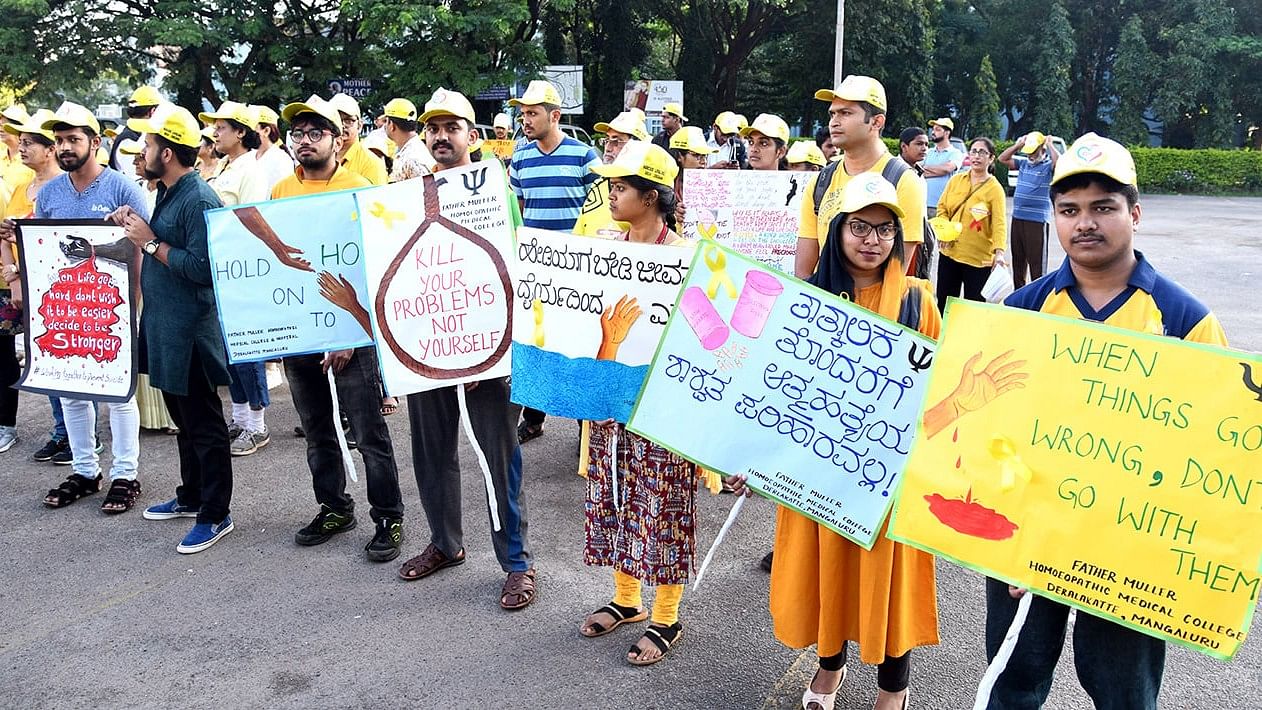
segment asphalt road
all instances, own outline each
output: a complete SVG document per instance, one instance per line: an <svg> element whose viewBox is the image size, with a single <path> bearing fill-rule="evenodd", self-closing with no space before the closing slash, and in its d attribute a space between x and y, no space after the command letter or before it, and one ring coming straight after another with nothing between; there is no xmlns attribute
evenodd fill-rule
<svg viewBox="0 0 1262 710"><path fill-rule="evenodd" d="M396 563L370 564L360 550L372 533L361 483L352 486L360 505L360 528L317 548L297 548L292 534L316 513L301 440L287 435L296 422L287 388L280 387L268 412L274 443L257 455L235 461L234 534L205 553L182 557L173 550L190 521L149 522L136 511L114 518L99 513L99 495L59 511L46 510L39 499L69 471L26 458L41 443L50 418L45 398L22 395L19 421L20 444L0 458L0 485L10 502L0 507L0 708L510 708L793 708L812 672L813 653L783 648L773 637L767 607L767 577L756 565L772 542L772 505L758 499L748 506L701 588L683 597L684 638L666 661L649 669L632 668L622 658L637 632L625 629L598 640L582 639L576 631L585 613L609 600L610 573L582 566L582 481L574 475L575 425L551 419L544 437L524 447L531 539L540 576L538 601L524 612L503 613L496 603L503 578L491 551L480 476L470 449L463 448L467 564L408 584L395 578ZM1149 197L1137 243L1159 269L1177 278L1218 312L1235 347L1262 351L1262 312L1255 306L1262 259L1262 199ZM984 668L982 583L978 575L939 562L939 599L942 645L914 652L911 707L967 709ZM1262 708L1262 623L1254 619L1253 636L1230 664L1171 645L1160 700L1168 708ZM142 507L170 497L179 478L174 441L160 434L142 434ZM407 451L407 418L402 411L390 418L407 505L405 557L419 553L428 537ZM1091 706L1075 681L1068 643L1047 708L1074 709ZM869 708L875 695L874 670L853 663L838 708ZM708 548L733 498L704 495L699 508L699 546Z"/></svg>

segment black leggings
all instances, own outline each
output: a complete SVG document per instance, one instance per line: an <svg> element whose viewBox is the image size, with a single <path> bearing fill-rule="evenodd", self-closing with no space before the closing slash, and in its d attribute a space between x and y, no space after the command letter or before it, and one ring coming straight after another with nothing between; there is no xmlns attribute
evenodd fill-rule
<svg viewBox="0 0 1262 710"><path fill-rule="evenodd" d="M901 656L895 657L887 657L877 667L878 688L888 693L897 693L907 689L909 684L910 666L910 650ZM845 666L848 652L848 643L843 645L841 652L833 656L819 658L819 668L826 671L839 671Z"/></svg>
<svg viewBox="0 0 1262 710"><path fill-rule="evenodd" d="M18 403L18 390L11 387L18 381L20 374L15 347L16 339L14 335L0 335L0 426L15 426Z"/></svg>
<svg viewBox="0 0 1262 710"><path fill-rule="evenodd" d="M943 255L938 260L937 291L939 310L945 313L947 297L959 297L962 287L964 300L984 301L981 292L991 272L991 267L978 267L964 264Z"/></svg>

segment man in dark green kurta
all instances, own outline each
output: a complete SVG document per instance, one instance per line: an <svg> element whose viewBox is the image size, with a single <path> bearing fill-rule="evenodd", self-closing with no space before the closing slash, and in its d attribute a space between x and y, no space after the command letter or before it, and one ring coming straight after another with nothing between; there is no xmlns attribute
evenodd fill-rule
<svg viewBox="0 0 1262 710"><path fill-rule="evenodd" d="M151 118L129 120L129 127L145 134L144 167L146 178L159 180L157 200L150 222L128 208L121 208L110 216L145 253L141 281L145 306L141 320L139 345L141 369L149 374L152 385L162 391L172 419L179 428L178 441L182 481L173 500L147 508L142 516L153 521L194 516L197 522L176 550L187 555L208 548L233 530L229 509L232 487L230 443L217 386L229 384L225 347L220 330L213 290L204 211L223 206L218 197L193 168L200 143L199 126L188 110L164 105Z"/></svg>

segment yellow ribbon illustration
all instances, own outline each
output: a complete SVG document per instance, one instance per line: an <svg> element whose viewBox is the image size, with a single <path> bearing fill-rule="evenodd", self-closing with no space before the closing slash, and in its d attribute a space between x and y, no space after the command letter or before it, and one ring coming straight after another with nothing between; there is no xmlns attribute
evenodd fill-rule
<svg viewBox="0 0 1262 710"><path fill-rule="evenodd" d="M1016 445L1008 437L997 435L990 440L989 453L1001 466L1000 489L1005 492L1013 489L1016 484L1016 479L1020 478L1023 483L1028 483L1032 480L1033 471L1025 464L1017 453Z"/></svg>
<svg viewBox="0 0 1262 710"><path fill-rule="evenodd" d="M545 337L543 325L544 314L542 301L537 299L533 303L531 308L534 318L534 342L536 347L543 348L545 344Z"/></svg>
<svg viewBox="0 0 1262 710"><path fill-rule="evenodd" d="M371 204L369 212L372 216L385 222L387 229L393 229L394 222L397 220L402 220L406 218L406 214L402 212L388 210L384 204L378 201Z"/></svg>
<svg viewBox="0 0 1262 710"><path fill-rule="evenodd" d="M712 274L711 278L706 287L707 296L712 300L716 297L720 287L724 288L729 298L736 299L737 291L730 277L726 271L726 259L722 249L716 244L712 243L703 246L704 261Z"/></svg>
<svg viewBox="0 0 1262 710"><path fill-rule="evenodd" d="M701 223L697 225L698 232L703 239L708 239L713 240L717 233L718 229L718 225L714 223Z"/></svg>

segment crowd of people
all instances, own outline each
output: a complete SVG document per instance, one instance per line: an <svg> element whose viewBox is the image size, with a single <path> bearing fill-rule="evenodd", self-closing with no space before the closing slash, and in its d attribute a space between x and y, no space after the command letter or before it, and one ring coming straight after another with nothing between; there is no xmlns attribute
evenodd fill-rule
<svg viewBox="0 0 1262 710"><path fill-rule="evenodd" d="M506 167L524 226L689 249L678 228L685 213L684 169L814 170L802 200L794 272L808 283L936 339L947 297L978 298L993 267L1007 268L1010 239L1017 291L1005 301L1013 307L1090 320L1207 343L1226 344L1214 314L1132 248L1141 213L1134 162L1124 147L1091 133L1081 137L1062 156L1042 133L1030 133L998 155L992 138L973 137L965 155L951 144L953 121L945 117L899 133L900 155L885 148L886 89L872 77L852 76L814 96L828 106L828 123L810 140L795 141L782 117L721 112L707 128L689 125L680 103L665 106L660 134L650 136L643 111L630 109L595 125L604 136L600 151L561 132L560 95L551 83L535 80L492 123L495 140L512 140L515 122L521 133ZM181 478L173 496L142 509L146 520L194 519L176 550L187 555L207 549L232 532L233 459L267 447L268 369L263 363L229 365L215 306L205 210L405 180L487 160L471 102L459 92L440 88L420 107L402 96L387 103L369 131L359 102L345 94L294 101L279 110L231 101L196 115L143 86L132 94L125 129L108 137L91 111L73 102L29 113L17 104L1 112L6 150L0 156L4 288L0 302L0 453L16 445L17 337L24 332L23 271L15 245L19 219L103 219L119 226L142 257L139 362L145 376L133 401L111 404L70 397L50 398L55 428L32 459L71 465L71 474L42 499L49 508L61 508L106 489L101 511L119 515L138 505L142 492L137 466L141 426L174 432ZM933 557L882 536L867 551L803 515L779 508L770 565L770 610L777 638L792 648L816 647L819 667L802 697L803 708L831 710L846 673L849 643L859 643L861 661L878 666L876 709L908 708L912 649L939 642ZM582 422L579 468L586 478L584 563L612 569L612 597L578 625L582 637L604 636L627 624L649 623L625 660L644 666L663 660L681 639L680 600L695 567L697 494L701 488L749 495L742 476L721 478L613 421ZM431 536L425 548L397 568L402 580L419 580L465 561L458 440L463 409L485 461L494 495L492 547L506 577L498 601L508 611L533 603L538 581L529 543L521 445L544 435L545 413L513 404L509 379L493 379L407 395L411 459ZM317 514L294 535L297 545L316 546L357 526L338 429L345 427L363 459L373 534L364 547L370 561L392 561L402 554L404 510L394 444L385 418L399 407L383 386L374 345L283 359L282 365L305 440ZM1164 642L1085 613L1073 634L1079 679L1100 708L1154 708L1164 668ZM1037 708L1045 701L1064 638L1068 606L1039 597L990 700L990 708ZM986 651L996 654L1024 591L990 579L987 586ZM621 303L603 318L599 358L614 358L635 306ZM1021 169L1010 228L1003 188L991 172L996 159ZM1067 259L1045 276L1049 218ZM100 407L109 410L110 471L101 475ZM656 588L651 610L643 602L644 585ZM225 417L220 388L226 386L232 403Z"/></svg>

